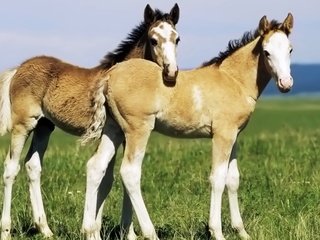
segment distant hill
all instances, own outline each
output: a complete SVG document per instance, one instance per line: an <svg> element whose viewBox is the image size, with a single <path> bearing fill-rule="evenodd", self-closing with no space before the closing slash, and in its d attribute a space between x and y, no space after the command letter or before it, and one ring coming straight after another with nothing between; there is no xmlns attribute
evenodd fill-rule
<svg viewBox="0 0 320 240"><path fill-rule="evenodd" d="M314 95L319 94L320 97L320 64L292 64L291 67L291 73L294 79L294 84L293 88L290 92L289 94L292 95ZM274 83L273 78L269 83L267 87L264 91L262 95L264 96L269 95L279 95L281 94Z"/></svg>

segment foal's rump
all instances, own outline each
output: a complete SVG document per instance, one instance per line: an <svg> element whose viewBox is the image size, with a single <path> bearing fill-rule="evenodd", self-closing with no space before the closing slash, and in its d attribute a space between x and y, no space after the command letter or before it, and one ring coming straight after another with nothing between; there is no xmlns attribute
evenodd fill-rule
<svg viewBox="0 0 320 240"><path fill-rule="evenodd" d="M87 69L72 65L52 57L42 56L32 58L26 61L19 66L11 82L10 92L12 112L14 112L18 119L13 119L13 121L27 122L31 118L38 119L43 116L47 118L64 131L76 135L83 135L91 125L91 129L98 130L100 122L97 127L96 119L98 114L100 119L104 119L105 113L102 113L101 107L105 112L104 107L105 100L103 93L103 78L99 77L101 73L101 69L97 68Z"/></svg>
<svg viewBox="0 0 320 240"><path fill-rule="evenodd" d="M86 69L63 63L62 68L55 72L53 77L52 77L45 94L43 98L43 111L45 116L53 122L56 126L69 133L80 136L88 129L92 122L93 115L97 109L96 103L98 102L103 105L105 101L104 98L101 78L99 78L100 72L96 69Z"/></svg>

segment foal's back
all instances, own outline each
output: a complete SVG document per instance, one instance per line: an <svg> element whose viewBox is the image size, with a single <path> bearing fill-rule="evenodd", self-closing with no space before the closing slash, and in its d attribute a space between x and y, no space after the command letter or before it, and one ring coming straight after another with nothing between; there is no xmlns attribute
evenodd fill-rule
<svg viewBox="0 0 320 240"><path fill-rule="evenodd" d="M12 80L11 87L11 95L13 112L25 112L24 117L19 117L28 121L28 115L37 118L44 116L51 120L60 128L76 135L82 134L85 130L80 127L89 126L92 116L92 112L87 112L91 110L94 97L94 91L96 91L98 78L97 76L101 70L97 67L92 69L82 68L64 62L56 58L44 56L38 56L30 59L21 64ZM66 113L75 115L79 117L65 119ZM76 119L76 122L69 122Z"/></svg>

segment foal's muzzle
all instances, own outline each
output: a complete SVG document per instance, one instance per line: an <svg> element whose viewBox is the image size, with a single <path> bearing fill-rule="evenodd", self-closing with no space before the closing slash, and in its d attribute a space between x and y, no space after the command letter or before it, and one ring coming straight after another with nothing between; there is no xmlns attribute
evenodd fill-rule
<svg viewBox="0 0 320 240"><path fill-rule="evenodd" d="M165 64L163 70L163 80L168 83L173 83L173 85L176 81L176 80L178 73L178 67L170 67L170 65L169 64Z"/></svg>
<svg viewBox="0 0 320 240"><path fill-rule="evenodd" d="M279 89L281 93L286 93L290 91L293 85L293 78L290 76L281 76L283 77L279 77L277 83L278 89Z"/></svg>

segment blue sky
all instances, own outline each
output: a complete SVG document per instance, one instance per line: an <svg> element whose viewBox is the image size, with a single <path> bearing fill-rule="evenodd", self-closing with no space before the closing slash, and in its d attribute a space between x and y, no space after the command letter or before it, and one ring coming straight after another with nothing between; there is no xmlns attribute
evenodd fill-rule
<svg viewBox="0 0 320 240"><path fill-rule="evenodd" d="M92 67L98 64L104 55L117 47L121 40L125 39L130 30L143 20L143 10L148 2L152 7L168 12L177 1L180 7L180 20L177 26L181 39L178 49L178 61L180 69L196 67L215 56L225 49L229 40L240 38L244 32L255 29L261 17L265 15L270 19L275 19L282 21L290 11L294 17L294 28L290 38L294 48L292 59L292 63L320 63L320 17L319 13L320 5L320 0L277 0L259 1L255 0L227 1L216 0L178 1L113 0L56 0L52 1L44 0L30 0L24 1L13 0L1 2L0 10L0 71L17 65L28 58L38 55L51 55L71 63L85 67Z"/></svg>

